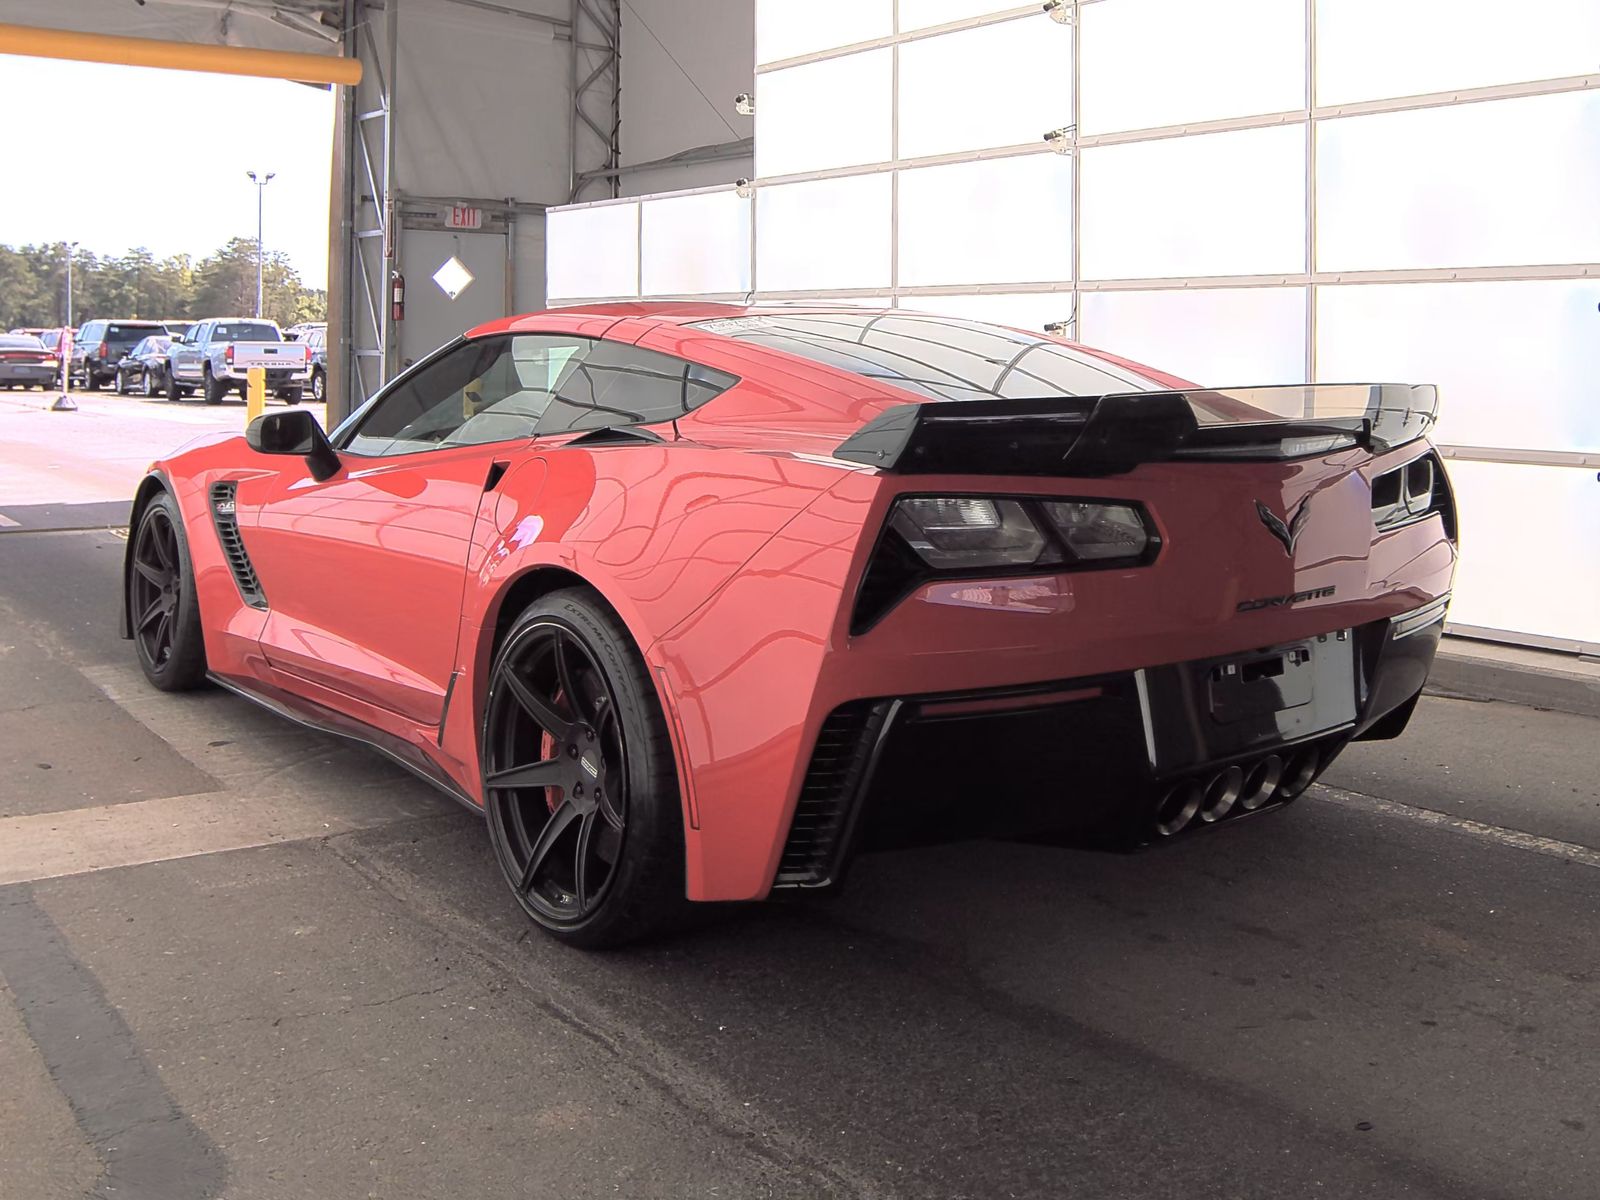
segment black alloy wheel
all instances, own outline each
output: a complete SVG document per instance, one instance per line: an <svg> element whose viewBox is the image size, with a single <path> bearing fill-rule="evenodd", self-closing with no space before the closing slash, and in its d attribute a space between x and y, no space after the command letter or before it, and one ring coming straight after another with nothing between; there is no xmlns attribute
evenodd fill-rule
<svg viewBox="0 0 1600 1200"><path fill-rule="evenodd" d="M203 637L188 551L176 505L164 491L146 505L133 536L127 579L129 619L141 668L154 686L167 691L186 690L202 682L205 672Z"/></svg>
<svg viewBox="0 0 1600 1200"><path fill-rule="evenodd" d="M313 373L311 383L311 392L313 400L318 403L325 402L326 385L325 380L325 373L320 369L315 369Z"/></svg>
<svg viewBox="0 0 1600 1200"><path fill-rule="evenodd" d="M656 931L683 908L683 834L675 769L662 715L643 662L620 622L590 594L574 590L553 593L529 608L508 632L493 666L483 721L484 791L492 841L503 871L521 906L540 926L565 942L591 948L616 945Z"/></svg>

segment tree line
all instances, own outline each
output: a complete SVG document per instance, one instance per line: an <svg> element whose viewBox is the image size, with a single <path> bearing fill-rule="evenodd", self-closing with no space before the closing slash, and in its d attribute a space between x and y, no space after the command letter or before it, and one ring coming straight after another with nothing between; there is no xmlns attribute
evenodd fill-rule
<svg viewBox="0 0 1600 1200"><path fill-rule="evenodd" d="M72 259L72 320L78 327L95 318L134 318L164 320L199 320L207 317L249 315L254 312L256 289L256 246L253 238L235 237L219 250L197 261L185 253L158 260L142 246L119 256L98 256L79 247ZM17 327L59 327L67 324L67 245L59 243L15 247L0 244L0 332ZM283 325L326 319L326 291L306 287L284 254L268 251L263 260L263 314Z"/></svg>

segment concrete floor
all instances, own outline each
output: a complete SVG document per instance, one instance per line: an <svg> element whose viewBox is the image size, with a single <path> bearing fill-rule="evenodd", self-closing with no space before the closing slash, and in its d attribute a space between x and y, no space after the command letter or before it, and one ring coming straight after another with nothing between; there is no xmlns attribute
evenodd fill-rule
<svg viewBox="0 0 1600 1200"><path fill-rule="evenodd" d="M604 956L567 951L531 931L503 890L480 821L372 754L292 727L219 690L171 697L147 688L113 622L122 537L115 505L31 507L0 493L0 870L0 1198L674 1197L1425 1197L1591 1200L1600 1192L1600 723L1583 698L1600 692L1575 669L1568 699L1547 710L1485 699L1466 684L1425 700L1405 740L1353 747L1309 798L1286 812L1152 854L1125 857L1003 843L950 846L864 858L838 900L739 907L668 943ZM18 452L0 413L0 477Z"/></svg>

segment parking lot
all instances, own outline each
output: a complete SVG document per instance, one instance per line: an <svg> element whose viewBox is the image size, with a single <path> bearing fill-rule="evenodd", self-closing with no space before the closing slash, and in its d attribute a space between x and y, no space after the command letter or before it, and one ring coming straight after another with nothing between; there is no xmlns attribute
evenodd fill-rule
<svg viewBox="0 0 1600 1200"><path fill-rule="evenodd" d="M1600 669L1572 660L1455 646L1403 741L1357 745L1291 809L1149 854L1122 856L1000 842L956 845L863 858L842 896L715 911L694 931L646 948L594 956L567 950L534 933L505 893L479 820L373 754L288 724L218 690L172 696L149 690L114 625L126 501L150 457L187 438L243 425L243 409L80 395L78 413L44 413L38 393L0 394L0 1197L691 1196L1480 1197L1592 1200L1600 1157L1600 820Z"/></svg>

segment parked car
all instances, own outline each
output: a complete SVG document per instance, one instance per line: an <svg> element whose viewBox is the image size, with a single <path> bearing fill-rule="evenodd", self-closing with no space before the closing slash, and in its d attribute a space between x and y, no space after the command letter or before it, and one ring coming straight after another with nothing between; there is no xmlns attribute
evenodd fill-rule
<svg viewBox="0 0 1600 1200"><path fill-rule="evenodd" d="M1286 810L1353 740L1396 738L1409 722L1441 639L1456 561L1457 516L1448 480L1427 436L1438 414L1432 385L1350 384L1210 388L1040 333L905 312L629 302L494 320L454 340L397 377L329 435L307 410L268 411L239 436L197 443L156 463L135 494L122 586L122 630L152 686L173 692L214 680L282 715L374 745L486 818L487 833L514 899L540 927L566 942L597 947L649 934L689 901L741 901L836 884L857 852L943 837L1066 838L1125 847L1166 842ZM1251 855L1272 856L1273 833L1260 830Z"/></svg>
<svg viewBox="0 0 1600 1200"><path fill-rule="evenodd" d="M292 341L305 341L313 331L325 331L327 326L326 322L302 322L291 326L284 331L285 340Z"/></svg>
<svg viewBox="0 0 1600 1200"><path fill-rule="evenodd" d="M307 331L302 339L311 352L311 372L310 389L313 400L319 403L326 402L327 369L326 326L321 326Z"/></svg>
<svg viewBox="0 0 1600 1200"><path fill-rule="evenodd" d="M171 335L152 335L141 340L118 362L115 377L115 389L120 395L136 390L145 397L152 397L166 392L166 375L169 350L172 340Z"/></svg>
<svg viewBox="0 0 1600 1200"><path fill-rule="evenodd" d="M36 386L47 390L55 384L59 377L59 359L53 351L46 347L39 337L31 333L0 334L0 382L8 391L18 387Z"/></svg>
<svg viewBox="0 0 1600 1200"><path fill-rule="evenodd" d="M115 379L118 364L131 348L148 335L168 335L169 331L161 322L136 320L100 320L89 321L74 336L69 367L74 382L91 391Z"/></svg>
<svg viewBox="0 0 1600 1200"><path fill-rule="evenodd" d="M39 337L48 350L57 350L60 346L64 330L60 328L23 327L10 330L10 334L29 334Z"/></svg>
<svg viewBox="0 0 1600 1200"><path fill-rule="evenodd" d="M305 345L286 342L276 322L259 318L227 318L200 321L174 340L169 352L168 397L175 400L200 388L207 404L218 404L230 391L243 394L247 381L247 366L235 360L245 357L246 351L282 361L283 365L266 367L267 390L291 404L298 403L311 376L310 353Z"/></svg>

